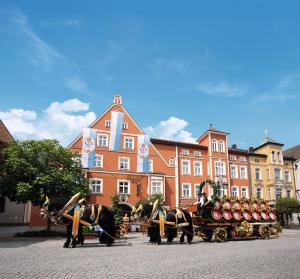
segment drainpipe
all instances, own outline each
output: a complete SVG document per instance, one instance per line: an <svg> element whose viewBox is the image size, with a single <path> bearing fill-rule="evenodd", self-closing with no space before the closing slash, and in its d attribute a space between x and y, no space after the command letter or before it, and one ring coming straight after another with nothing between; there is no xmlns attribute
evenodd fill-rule
<svg viewBox="0 0 300 279"><path fill-rule="evenodd" d="M250 186L249 184L249 198L252 198L252 182L251 169L250 160L250 156L248 156L248 168L249 182Z"/></svg>
<svg viewBox="0 0 300 279"><path fill-rule="evenodd" d="M178 146L176 146L176 153L175 170L175 195L176 203L176 207L179 207L179 163L178 150Z"/></svg>

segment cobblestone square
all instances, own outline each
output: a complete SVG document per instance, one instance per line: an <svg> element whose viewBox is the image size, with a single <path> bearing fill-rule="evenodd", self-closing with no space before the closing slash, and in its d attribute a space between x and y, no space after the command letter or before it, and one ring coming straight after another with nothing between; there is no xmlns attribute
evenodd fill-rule
<svg viewBox="0 0 300 279"><path fill-rule="evenodd" d="M171 245L164 243L158 246L148 244L148 238L144 235L137 233L128 235L127 242L122 240L118 241L111 247L107 248L97 243L97 239L88 239L84 246L73 249L62 249L64 239L40 239L2 238L0 242L0 252L1 278L141 278L254 278L300 278L300 230L285 230L278 239L262 240L236 241L221 243L212 242L206 243L196 237L191 245L179 244L178 239Z"/></svg>

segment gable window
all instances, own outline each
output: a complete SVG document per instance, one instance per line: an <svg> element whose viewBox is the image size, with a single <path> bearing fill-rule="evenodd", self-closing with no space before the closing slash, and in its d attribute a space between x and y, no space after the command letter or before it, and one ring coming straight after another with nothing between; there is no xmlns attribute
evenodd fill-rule
<svg viewBox="0 0 300 279"><path fill-rule="evenodd" d="M92 193L103 193L103 179L90 179L89 182L89 186Z"/></svg>
<svg viewBox="0 0 300 279"><path fill-rule="evenodd" d="M163 192L163 181L159 180L152 180L151 183L151 194L158 194L158 193L162 194Z"/></svg>
<svg viewBox="0 0 300 279"><path fill-rule="evenodd" d="M247 179L247 171L246 167L240 167L240 178L243 179Z"/></svg>
<svg viewBox="0 0 300 279"><path fill-rule="evenodd" d="M256 191L256 196L258 199L262 198L262 189L261 188L257 188Z"/></svg>
<svg viewBox="0 0 300 279"><path fill-rule="evenodd" d="M190 161L188 160L182 160L182 174L185 175L190 175L191 171L190 170Z"/></svg>
<svg viewBox="0 0 300 279"><path fill-rule="evenodd" d="M153 172L153 160L148 160L148 170L149 172Z"/></svg>
<svg viewBox="0 0 300 279"><path fill-rule="evenodd" d="M171 167L175 167L175 158L171 157L170 159L169 157L169 166Z"/></svg>
<svg viewBox="0 0 300 279"><path fill-rule="evenodd" d="M182 186L182 196L185 198L190 198L191 196L191 184L187 183L183 183Z"/></svg>
<svg viewBox="0 0 300 279"><path fill-rule="evenodd" d="M230 160L235 161L236 160L236 156L232 155L230 155Z"/></svg>
<svg viewBox="0 0 300 279"><path fill-rule="evenodd" d="M233 165L231 167L230 165L231 177L233 179L237 179L238 177L237 166Z"/></svg>
<svg viewBox="0 0 300 279"><path fill-rule="evenodd" d="M105 127L110 128L111 126L111 121L109 120L105 120Z"/></svg>
<svg viewBox="0 0 300 279"><path fill-rule="evenodd" d="M124 140L124 149L128 149L133 150L134 148L134 138L132 137L125 137Z"/></svg>
<svg viewBox="0 0 300 279"><path fill-rule="evenodd" d="M126 170L130 169L130 159L125 157L119 157L119 169L128 169Z"/></svg>
<svg viewBox="0 0 300 279"><path fill-rule="evenodd" d="M247 188L246 187L242 187L241 190L241 194L242 198L247 198Z"/></svg>
<svg viewBox="0 0 300 279"><path fill-rule="evenodd" d="M201 156L201 152L199 151L194 151L194 156L196 157L200 157Z"/></svg>
<svg viewBox="0 0 300 279"><path fill-rule="evenodd" d="M221 152L225 152L225 145L223 140L220 140L219 143L219 151Z"/></svg>
<svg viewBox="0 0 300 279"><path fill-rule="evenodd" d="M217 152L218 150L218 144L216 139L213 139L212 142L212 151Z"/></svg>
<svg viewBox="0 0 300 279"><path fill-rule="evenodd" d="M129 123L125 122L123 124L123 129L128 129L128 124Z"/></svg>
<svg viewBox="0 0 300 279"><path fill-rule="evenodd" d="M232 194L231 192L232 196L233 196L237 197L238 195L238 188L236 187L232 187Z"/></svg>
<svg viewBox="0 0 300 279"><path fill-rule="evenodd" d="M107 147L108 145L108 135L106 134L98 134L97 137L97 145L103 147Z"/></svg>
<svg viewBox="0 0 300 279"><path fill-rule="evenodd" d="M279 168L274 168L274 172L275 180L277 181L281 179L281 169Z"/></svg>
<svg viewBox="0 0 300 279"><path fill-rule="evenodd" d="M255 179L257 180L261 180L262 179L261 176L261 169L259 168L255 168Z"/></svg>
<svg viewBox="0 0 300 279"><path fill-rule="evenodd" d="M201 176L202 174L202 162L198 161L194 161L194 175L197 176Z"/></svg>
<svg viewBox="0 0 300 279"><path fill-rule="evenodd" d="M225 175L225 163L223 162L215 162L215 174L218 175Z"/></svg>
<svg viewBox="0 0 300 279"><path fill-rule="evenodd" d="M182 155L189 155L189 150L182 150Z"/></svg>
<svg viewBox="0 0 300 279"><path fill-rule="evenodd" d="M118 183L118 194L130 194L130 181L126 180L119 180Z"/></svg>
<svg viewBox="0 0 300 279"><path fill-rule="evenodd" d="M95 155L94 160L94 166L97 167L103 167L103 155Z"/></svg>
<svg viewBox="0 0 300 279"><path fill-rule="evenodd" d="M290 182L290 174L289 170L285 170L285 182Z"/></svg>

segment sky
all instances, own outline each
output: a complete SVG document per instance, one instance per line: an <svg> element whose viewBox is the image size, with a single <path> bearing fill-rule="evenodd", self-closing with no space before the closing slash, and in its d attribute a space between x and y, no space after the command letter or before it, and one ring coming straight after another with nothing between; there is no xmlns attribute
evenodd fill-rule
<svg viewBox="0 0 300 279"><path fill-rule="evenodd" d="M122 95L124 106L140 126L153 137L192 142L200 136L211 124L220 131L230 132L229 143L244 148L260 145L267 131L268 136L284 144L288 148L300 143L300 1L212 1L155 1L73 1L28 1L11 1L1 0L0 8L0 117L16 139L29 139L57 138L65 147L87 126L110 106L115 93Z"/></svg>

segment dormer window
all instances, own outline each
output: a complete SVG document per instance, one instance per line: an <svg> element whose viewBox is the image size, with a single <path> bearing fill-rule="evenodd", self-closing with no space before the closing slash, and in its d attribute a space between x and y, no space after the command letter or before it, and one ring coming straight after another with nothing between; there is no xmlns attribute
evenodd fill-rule
<svg viewBox="0 0 300 279"><path fill-rule="evenodd" d="M223 140L220 140L219 143L219 151L221 152L225 152L225 145Z"/></svg>
<svg viewBox="0 0 300 279"><path fill-rule="evenodd" d="M110 128L111 126L111 121L109 120L105 120L105 127Z"/></svg>
<svg viewBox="0 0 300 279"><path fill-rule="evenodd" d="M125 122L123 124L123 129L128 129L128 124L129 123Z"/></svg>
<svg viewBox="0 0 300 279"><path fill-rule="evenodd" d="M217 152L218 150L218 144L216 139L213 139L212 142L212 151Z"/></svg>

